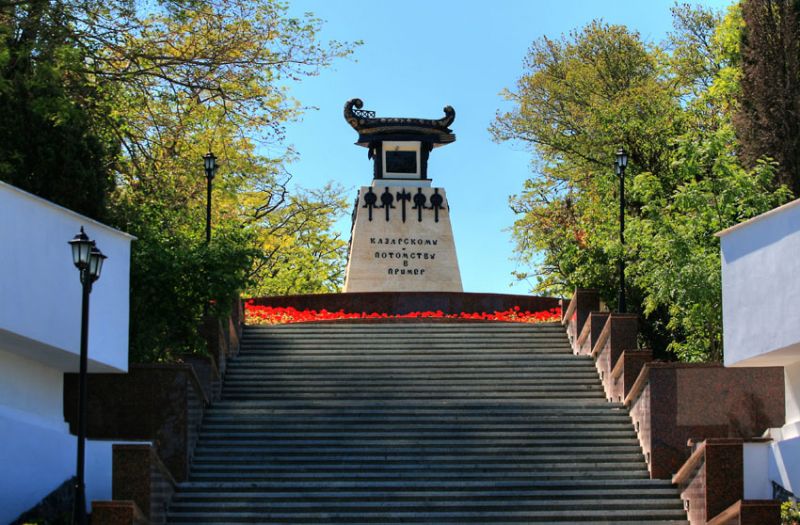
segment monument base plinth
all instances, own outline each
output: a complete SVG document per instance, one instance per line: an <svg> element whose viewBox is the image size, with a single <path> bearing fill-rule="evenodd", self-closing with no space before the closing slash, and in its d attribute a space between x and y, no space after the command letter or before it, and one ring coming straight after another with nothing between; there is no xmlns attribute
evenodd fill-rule
<svg viewBox="0 0 800 525"><path fill-rule="evenodd" d="M436 291L441 292L462 292L462 286L446 197L444 189L400 186L361 187L357 203L344 288L344 292Z"/></svg>

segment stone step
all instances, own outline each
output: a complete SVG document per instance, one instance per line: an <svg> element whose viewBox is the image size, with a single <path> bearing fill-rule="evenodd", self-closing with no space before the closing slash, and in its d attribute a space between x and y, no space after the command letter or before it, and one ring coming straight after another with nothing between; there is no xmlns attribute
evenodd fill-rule
<svg viewBox="0 0 800 525"><path fill-rule="evenodd" d="M553 510L569 510L579 503L575 500L560 500L525 498L517 498L512 500L502 499L483 499L471 502L458 500L386 501L311 501L304 500L288 501L271 501L267 502L218 500L213 502L179 501L171 508L172 512L205 512L214 510L244 512L298 512L334 509L340 511L366 510L372 512L397 512L426 509L433 510L448 509L462 511L482 511L494 509L512 511ZM590 506L595 509L616 510L636 509L681 510L674 500L632 498L607 500L595 497L580 500L580 504Z"/></svg>
<svg viewBox="0 0 800 525"><path fill-rule="evenodd" d="M412 419L402 420L398 419L378 421L362 418L344 421L340 418L333 417L312 421L298 421L294 418L271 418L253 419L209 417L205 420L202 430L212 432L224 432L228 430L234 430L238 432L259 432L267 430L281 432L351 432L357 430L363 430L369 432L446 432L450 431L461 432L497 431L498 425L497 421L483 421L477 418L470 422L453 416L447 421L420 421ZM621 420L594 421L585 425L582 421L564 422L563 418L552 417L544 420L531 420L527 422L510 422L503 424L502 429L514 433L519 432L538 431L542 432L563 429L580 430L586 432L601 430L631 430L631 425L621 425Z"/></svg>
<svg viewBox="0 0 800 525"><path fill-rule="evenodd" d="M546 399L555 395L566 398L584 399L601 397L602 390L597 389L585 392L577 392L567 389L551 389L543 391L522 392L518 391L504 392L468 391L445 394L436 391L412 393L399 393L395 398L377 398L377 402L424 400L451 402L467 401L473 399L492 399L512 401L533 401L539 399ZM365 392L353 393L302 392L264 393L256 391L246 392L225 391L223 395L225 400L264 400L303 401L324 400L334 398L343 401L356 401L364 399L375 399L374 393Z"/></svg>
<svg viewBox="0 0 800 525"><path fill-rule="evenodd" d="M509 368L501 371L476 369L472 371L455 369L446 371L441 370L435 372L427 370L405 371L397 371L379 376L381 380L400 379L450 380L457 379L465 380L480 379L550 379L557 374L557 378L589 379L596 381L598 376L596 371L591 368L553 371L549 369L523 370ZM321 376L304 370L296 370L276 369L272 371L240 367L227 370L225 377L226 382L242 379L266 380L313 380ZM329 370L324 372L323 378L335 378L343 381L352 380L359 380L365 377L372 377L374 374L356 373L350 370L343 370L339 371Z"/></svg>
<svg viewBox="0 0 800 525"><path fill-rule="evenodd" d="M563 327L558 324L396 322L380 323L338 322L246 327L239 355L228 362L222 398L206 412L188 481L178 485L169 513L168 523L407 523L454 524L549 523L687 525L677 490L666 481L650 480L629 415L620 403L606 403L592 358L572 355Z"/></svg>
<svg viewBox="0 0 800 525"><path fill-rule="evenodd" d="M335 490L305 491L300 494L293 491L282 492L278 491L265 492L216 490L208 492L187 490L195 484L188 482L180 487L180 491L175 494L173 501L180 502L216 501L245 502L287 501L317 502L406 501L459 501L504 500L508 501L523 500L543 500L553 502L564 502L575 506L577 500L631 500L630 487L615 489L575 488L563 487L558 490L519 489L511 488L498 490L487 487L478 490L453 488L452 490L408 490L402 489L389 491L371 490L353 490L345 491ZM652 487L642 486L637 488L634 496L635 500L655 501L665 499L675 504L678 493L674 487Z"/></svg>
<svg viewBox="0 0 800 525"><path fill-rule="evenodd" d="M200 447L195 450L194 459L198 460L198 465L204 462L216 462L239 463L245 462L278 464L287 463L301 464L340 462L350 461L355 462L390 464L404 461L417 462L453 462L458 460L487 462L512 460L522 463L529 463L553 459L555 454L566 461L571 461L575 458L589 458L598 461L604 458L617 461L637 459L642 462L642 452L636 445L609 447L602 451L597 451L596 447L586 446L560 447L556 449L548 447L520 451L514 448L484 448L476 450L467 450L447 448L416 450L375 450L343 449L339 447L321 449L279 450L248 447Z"/></svg>
<svg viewBox="0 0 800 525"><path fill-rule="evenodd" d="M296 462L282 462L266 461L262 463L255 461L244 463L230 462L226 464L210 463L199 461L194 465L196 473L225 472L260 473L294 471L307 473L312 472L394 472L427 470L431 472L494 472L501 469L512 471L525 470L533 468L538 470L571 471L578 469L593 468L614 471L638 471L642 469L641 458L636 458L631 461L621 461L611 458L605 461L589 458L582 461L564 457L562 461L551 459L547 461L513 461L473 462L465 461L458 463L452 461L448 462L424 461L419 458L415 461L408 460L388 462L365 462L357 460L353 462L333 462L317 461L310 465L301 465Z"/></svg>
<svg viewBox="0 0 800 525"><path fill-rule="evenodd" d="M425 349L435 349L443 351L459 351L464 352L486 350L500 348L516 349L521 351L538 352L553 349L561 350L570 348L569 342L557 338L536 341L523 338L507 338L488 337L455 340L450 338L432 339L425 338L384 340L377 344L373 341L361 339L342 338L337 340L321 339L317 340L309 339L292 340L288 339L270 339L266 338L246 340L241 343L240 350L247 352L258 351L267 351L276 349L301 350L315 349L322 350L340 350L344 349L365 353L370 351L380 353L397 349L405 349L409 351Z"/></svg>
<svg viewBox="0 0 800 525"><path fill-rule="evenodd" d="M457 482L481 480L495 481L500 480L521 480L525 481L593 479L611 480L616 479L648 479L649 475L646 469L628 471L584 470L560 471L552 471L544 473L488 472L430 472L426 470L411 472L307 472L289 471L264 473L246 472L229 473L223 472L193 472L188 479L192 481L218 481L248 482L269 481L316 482L323 485L332 480L339 482L349 481L392 482L405 480L428 481L453 481Z"/></svg>
<svg viewBox="0 0 800 525"><path fill-rule="evenodd" d="M394 511L310 512L283 512L277 511L268 513L248 512L235 513L223 510L211 510L204 512L169 513L169 521L177 523L364 523L381 523L385 520L406 523L537 523L545 522L584 523L588 520L600 520L599 523L627 523L631 521L641 521L652 524L667 520L679 523L686 523L683 509L677 510L653 509L645 511L598 509L536 510L518 511L514 510L460 511L425 509L423 510Z"/></svg>
<svg viewBox="0 0 800 525"><path fill-rule="evenodd" d="M481 439L491 439L493 443L520 440L526 442L537 442L541 439L552 439L571 440L577 442L610 438L633 438L635 434L632 428L610 428L587 430L578 428L568 429L559 428L524 430L513 431L503 428L489 430L485 429L451 429L409 430L401 428L389 431L368 429L335 431L327 429L306 430L301 433L277 429L250 428L245 430L240 428L219 430L203 428L199 435L201 440L216 441L227 440L239 442L243 440L251 441L278 442L285 440L297 440L299 436L316 440L347 440L351 442L358 440L375 441L381 439L389 439L393 441L406 441L412 439L421 442L444 440L451 441L468 438L470 442Z"/></svg>
<svg viewBox="0 0 800 525"><path fill-rule="evenodd" d="M318 474L324 476L340 476L344 479L351 476L392 476L413 475L428 479L441 476L495 476L499 479L506 475L530 474L528 470L555 472L579 472L583 471L639 473L643 472L641 457L628 462L616 461L600 462L590 459L580 462L571 461L539 462L530 461L522 463L497 462L491 463L473 463L463 462L459 464L452 462L443 464L431 462L397 462L384 464L363 462L347 464L319 462L313 465L299 465L295 463L277 465L271 462L243 464L239 463L232 463L225 465L198 462L193 470L192 480L199 476L214 476L218 474L250 476L255 474L261 476L275 474L279 476L284 474L301 475Z"/></svg>
<svg viewBox="0 0 800 525"><path fill-rule="evenodd" d="M340 455L344 456L362 454L367 457L378 455L389 458L411 457L432 457L466 455L479 455L485 457L495 457L499 455L520 458L529 458L538 455L559 452L566 455L594 450L601 446L607 450L630 454L641 453L638 442L604 442L598 445L592 443L578 444L566 444L555 439L553 443L530 445L523 451L519 451L519 445L494 446L485 444L456 446L452 445L432 444L401 449L397 446L377 445L367 447L362 444L356 446L334 445L313 445L299 446L291 443L281 446L262 444L232 443L228 442L212 443L200 442L194 451L197 456L211 455L217 458L224 455L236 457L252 457L254 461L268 461L272 458L291 457L311 458L321 456Z"/></svg>
<svg viewBox="0 0 800 525"><path fill-rule="evenodd" d="M228 401L222 400L215 403L217 409L224 410L229 408L246 409L272 409L278 412L290 410L318 410L325 414L335 409L344 412L351 412L360 414L395 413L430 414L435 412L442 413L478 413L485 411L500 413L536 414L546 412L555 413L559 411L571 412L585 410L600 413L610 410L627 414L622 404L608 401L604 399L558 400L549 399L530 401L518 401L510 402L501 400L483 401L470 400L459 403L448 401L427 400L423 403L409 403L401 400L361 401L344 402L333 399L314 401L305 401L287 400L281 403L269 400Z"/></svg>
<svg viewBox="0 0 800 525"><path fill-rule="evenodd" d="M296 393L305 391L313 393L329 392L334 393L348 392L355 394L376 394L388 392L396 393L401 386L403 394L411 395L420 392L436 393L470 391L475 392L513 392L524 394L529 392L588 391L598 391L603 389L597 381L577 380L510 380L501 384L494 380L452 381L379 381L367 379L353 383L332 381L328 380L295 382L282 382L232 381L226 384L226 393L247 391Z"/></svg>
<svg viewBox="0 0 800 525"><path fill-rule="evenodd" d="M498 480L494 482L480 481L463 481L457 482L406 480L390 482L338 481L328 481L322 490L342 489L351 490L369 490L382 489L388 492L414 490L455 491L471 490L475 491L494 490L531 490L548 491L555 495L568 490L593 490L599 493L616 490L629 492L641 488L656 488L673 490L677 494L675 487L667 480L625 480L601 480L583 479L581 480L522 481L514 480ZM300 482L267 481L254 483L246 482L183 482L178 485L180 492L225 491L244 493L253 492L285 492L283 488L289 486L296 490L319 489L316 483Z"/></svg>

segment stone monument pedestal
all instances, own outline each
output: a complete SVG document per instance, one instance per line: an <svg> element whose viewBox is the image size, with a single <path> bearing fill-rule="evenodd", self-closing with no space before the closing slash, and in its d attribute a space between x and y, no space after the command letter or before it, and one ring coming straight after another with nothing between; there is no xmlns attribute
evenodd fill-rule
<svg viewBox="0 0 800 525"><path fill-rule="evenodd" d="M359 192L347 268L344 292L411 291L429 291L462 292L462 287L446 196L443 189L399 186L362 187Z"/></svg>

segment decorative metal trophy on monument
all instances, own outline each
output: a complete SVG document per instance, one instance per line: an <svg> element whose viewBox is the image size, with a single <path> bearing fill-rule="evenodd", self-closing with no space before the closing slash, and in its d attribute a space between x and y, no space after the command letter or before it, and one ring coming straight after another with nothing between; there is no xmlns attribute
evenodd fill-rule
<svg viewBox="0 0 800 525"><path fill-rule="evenodd" d="M375 162L372 185L360 188L355 206L344 292L429 291L462 292L462 286L450 220L449 205L443 188L431 186L427 165L430 152L435 148L454 142L456 138L449 128L455 118L455 110L449 106L444 108L445 117L438 119L396 118L378 118L373 111L362 110L363 104L360 99L352 99L345 104L344 117L359 134L356 144L368 148L368 158Z"/></svg>

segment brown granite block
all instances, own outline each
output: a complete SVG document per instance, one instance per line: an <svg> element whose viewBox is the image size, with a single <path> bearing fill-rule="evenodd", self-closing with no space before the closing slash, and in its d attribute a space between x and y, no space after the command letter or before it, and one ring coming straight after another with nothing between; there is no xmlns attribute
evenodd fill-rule
<svg viewBox="0 0 800 525"><path fill-rule="evenodd" d="M149 525L149 521L145 517L134 501L124 500L118 501L92 501L91 525Z"/></svg>
<svg viewBox="0 0 800 525"><path fill-rule="evenodd" d="M689 520L692 525L704 525L711 518L721 513L743 497L744 484L743 477L743 440L731 438L713 438L702 441L672 479L681 492L681 498L688 503L688 512Z"/></svg>
<svg viewBox="0 0 800 525"><path fill-rule="evenodd" d="M244 319L243 314L239 314L241 315L236 317L232 316L227 319L228 347L228 358L234 357L239 354L242 326Z"/></svg>
<svg viewBox="0 0 800 525"><path fill-rule="evenodd" d="M211 402L217 401L220 397L221 392L222 380L221 375L213 358L209 356L189 355L184 355L180 357L181 362L191 365L197 377L206 398Z"/></svg>
<svg viewBox="0 0 800 525"><path fill-rule="evenodd" d="M600 376L607 399L613 399L613 383L612 372L622 352L626 350L636 350L637 346L638 324L638 316L634 314L627 314L611 313L608 317L604 326L591 353Z"/></svg>
<svg viewBox="0 0 800 525"><path fill-rule="evenodd" d="M627 350L622 353L611 373L611 392L610 400L616 402L623 402L631 390L645 363L651 362L653 358L652 350L646 349L644 350Z"/></svg>
<svg viewBox="0 0 800 525"><path fill-rule="evenodd" d="M716 364L657 363L646 363L625 400L625 405L629 408L652 478L669 479L690 456L685 444L689 438L750 438L761 435L767 428L781 426L784 421L784 390L783 369L779 367L727 368Z"/></svg>
<svg viewBox="0 0 800 525"><path fill-rule="evenodd" d="M130 365L128 374L90 374L88 378L88 407L87 436L92 439L145 440L154 442L160 456L174 477L181 481L186 479L194 445L207 401L193 368L187 364L136 364ZM76 434L78 374L64 374L64 415L72 433Z"/></svg>
<svg viewBox="0 0 800 525"><path fill-rule="evenodd" d="M740 500L724 511L708 521L706 525L781 525L780 507L780 503L776 500Z"/></svg>
<svg viewBox="0 0 800 525"><path fill-rule="evenodd" d="M292 307L299 309L357 312L377 312L391 314L405 314L413 312L442 310L445 314L504 311L518 305L523 311L535 312L548 310L559 307L559 299L554 297L539 297L524 295L448 292L351 292L346 293L293 295L253 298L253 304L277 307Z"/></svg>
<svg viewBox="0 0 800 525"><path fill-rule="evenodd" d="M577 340L588 317L590 312L599 310L599 294L597 290L589 289L576 289L565 311L562 311L562 323L566 328L567 334L574 353L577 349Z"/></svg>
<svg viewBox="0 0 800 525"><path fill-rule="evenodd" d="M610 312L590 312L583 326L574 346L574 353L581 355L590 355L604 327Z"/></svg>
<svg viewBox="0 0 800 525"><path fill-rule="evenodd" d="M175 489L176 483L151 446L147 445L113 445L112 464L112 497L116 500L129 500L135 502L149 522L156 524L165 523L167 514L167 508Z"/></svg>
<svg viewBox="0 0 800 525"><path fill-rule="evenodd" d="M206 341L206 348L207 354L214 360L215 364L221 375L224 375L226 368L227 360L229 352L226 331L223 326L223 321L213 316L208 316L203 319L200 330L200 334Z"/></svg>

